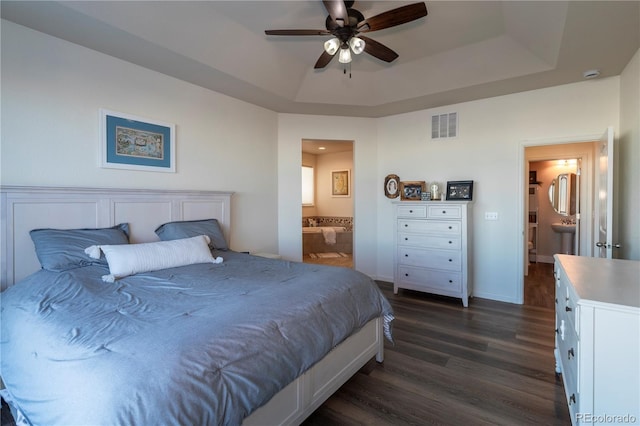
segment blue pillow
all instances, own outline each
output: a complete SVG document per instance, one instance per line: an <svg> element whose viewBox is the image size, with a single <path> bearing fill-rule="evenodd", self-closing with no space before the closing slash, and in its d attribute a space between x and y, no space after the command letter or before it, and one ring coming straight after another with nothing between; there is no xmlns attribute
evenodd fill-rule
<svg viewBox="0 0 640 426"><path fill-rule="evenodd" d="M97 264L108 265L103 255L100 259L93 259L83 252L88 247L94 245L108 245L129 244L129 223L123 223L110 228L84 229L38 229L30 231L30 236L35 246L36 254L43 269L56 272L60 272L84 266Z"/></svg>
<svg viewBox="0 0 640 426"><path fill-rule="evenodd" d="M161 240L166 241L178 239L189 238L195 237L201 235L205 235L210 238L210 242L209 246L213 249L224 251L229 249L217 219L207 219L203 220L184 221L168 222L158 227L155 232Z"/></svg>

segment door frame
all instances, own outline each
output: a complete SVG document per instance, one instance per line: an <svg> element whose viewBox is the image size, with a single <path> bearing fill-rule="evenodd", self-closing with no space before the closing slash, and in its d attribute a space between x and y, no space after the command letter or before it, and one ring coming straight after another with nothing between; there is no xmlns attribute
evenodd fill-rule
<svg viewBox="0 0 640 426"><path fill-rule="evenodd" d="M528 214L527 210L528 196L529 174L529 161L526 157L525 152L526 147L560 145L596 141L601 138L602 133L596 133L562 137L558 137L535 139L525 139L520 141L518 152L518 169L519 177L518 181L517 214L520 229L518 246L520 251L518 258L518 275L516 279L517 284L515 301L520 304L524 304L524 276L525 266L528 261L527 238L528 240ZM583 157L582 171L584 179L585 168L593 166L593 158L588 161L592 164L586 164ZM589 187L585 193L594 191L592 185L583 179L582 183ZM585 215L591 216L591 212L582 211L582 226L585 226ZM587 246L592 238L591 231L587 235ZM588 225L588 229L592 229L592 225Z"/></svg>

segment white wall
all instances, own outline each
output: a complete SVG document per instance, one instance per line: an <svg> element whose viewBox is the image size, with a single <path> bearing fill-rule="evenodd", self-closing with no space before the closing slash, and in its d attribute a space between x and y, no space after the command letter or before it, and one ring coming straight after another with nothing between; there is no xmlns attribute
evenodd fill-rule
<svg viewBox="0 0 640 426"><path fill-rule="evenodd" d="M378 262L377 276L381 279L392 280L393 214L391 201L384 196L381 183L387 173L395 173L403 180L445 181L470 179L474 180L474 237L473 242L474 292L475 296L518 303L521 297L522 263L524 219L518 214L525 189L519 186L525 172L520 160L522 141L550 138L569 138L576 135L602 134L609 125L618 126L619 91L619 78L615 77L492 98L378 119L378 167L376 192L378 209ZM430 139L430 115L457 110L459 119L459 135L456 139L434 141ZM484 212L498 212L499 221L485 221Z"/></svg>
<svg viewBox="0 0 640 426"><path fill-rule="evenodd" d="M345 170L350 170L353 179L353 152L340 152L336 153L317 155L317 192L316 197L318 204L317 215L324 216L353 217L353 202L354 198L353 189L353 185L351 185L349 197L334 197L332 194L332 186L331 175L332 171Z"/></svg>
<svg viewBox="0 0 640 426"><path fill-rule="evenodd" d="M277 117L275 113L46 35L3 20L1 29L2 89L1 105L2 111L1 180L3 185L26 185L223 190L235 191L232 201L231 247L236 250L277 251L277 178L276 153ZM99 149L98 108L104 108L176 124L176 145L177 173L160 173L98 168Z"/></svg>
<svg viewBox="0 0 640 426"><path fill-rule="evenodd" d="M637 55L621 77L608 78L482 100L377 119L278 114L4 21L2 21L2 119L1 173L2 185L35 185L235 190L231 247L236 250L277 251L291 260L301 259L300 157L302 139L354 140L354 243L356 269L386 281L392 278L393 234L391 201L382 194L385 175L395 172L404 180L424 180L428 182L467 179L474 179L474 246L475 292L477 296L517 302L523 235L518 193L524 170L519 158L524 140L571 138L576 135L601 134L612 124L623 141L622 177L628 184L621 186L623 228L637 238L638 182L638 103L640 74ZM177 124L177 173L173 174L102 169L98 167L98 108L107 108ZM434 142L430 140L430 115L457 110L460 122L459 138ZM491 223L484 220L484 211L498 211L499 220ZM620 108L624 125L619 133ZM638 257L638 249L629 248L632 256Z"/></svg>
<svg viewBox="0 0 640 426"><path fill-rule="evenodd" d="M622 247L619 254L621 258L640 260L640 220L638 220L640 208L640 192L637 188L640 184L640 50L638 50L621 75L620 102L621 115L620 120L620 135L618 147L618 154L619 164L618 170L619 190L616 194L618 198L617 203L619 210L618 221L619 219L618 236Z"/></svg>

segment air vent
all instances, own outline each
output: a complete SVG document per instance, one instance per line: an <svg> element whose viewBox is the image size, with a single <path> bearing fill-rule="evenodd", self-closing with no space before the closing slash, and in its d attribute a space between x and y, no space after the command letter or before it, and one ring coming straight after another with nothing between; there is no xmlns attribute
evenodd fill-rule
<svg viewBox="0 0 640 426"><path fill-rule="evenodd" d="M432 139L453 138L457 136L458 132L458 124L457 115L456 111L451 113L441 114L432 116Z"/></svg>

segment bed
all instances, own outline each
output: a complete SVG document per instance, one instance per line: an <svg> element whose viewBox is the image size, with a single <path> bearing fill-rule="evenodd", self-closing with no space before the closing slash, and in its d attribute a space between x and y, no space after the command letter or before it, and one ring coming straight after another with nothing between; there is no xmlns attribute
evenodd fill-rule
<svg viewBox="0 0 640 426"><path fill-rule="evenodd" d="M382 362L384 333L390 339L391 308L371 279L354 270L264 258L231 251L228 246L231 193L210 192L110 190L74 188L2 188L3 268L1 367L6 396L30 424L299 424L353 374L373 357ZM50 249L59 238L51 229L96 230L111 235L105 242L99 232L93 254L73 267L37 269L61 248ZM180 259L184 254L205 256L176 266L157 265L149 270L119 272L113 252L130 262L135 256L126 250L139 250L147 260L159 258L142 249L165 250L190 243L168 259ZM213 235L184 236L172 231L158 237L156 231L168 226L182 227L213 220L218 226ZM110 239L113 233L125 232L129 243ZM25 250L31 238L39 251ZM39 214L45 207L50 214Z"/></svg>

